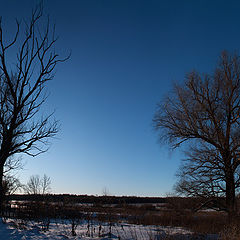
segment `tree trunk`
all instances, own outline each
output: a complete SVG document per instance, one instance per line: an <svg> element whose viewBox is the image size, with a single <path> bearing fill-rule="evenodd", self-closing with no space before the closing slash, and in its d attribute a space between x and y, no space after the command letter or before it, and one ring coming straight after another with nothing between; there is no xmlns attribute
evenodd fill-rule
<svg viewBox="0 0 240 240"><path fill-rule="evenodd" d="M4 199L4 194L5 196L4 192L3 179L3 172L4 168L2 164L0 166L0 216L2 216L3 207Z"/></svg>
<svg viewBox="0 0 240 240"><path fill-rule="evenodd" d="M234 176L232 172L231 170L231 172L226 175L228 175L226 179L226 205L228 213L228 217L230 222L234 220L234 218L236 215L236 210L235 193L235 185Z"/></svg>

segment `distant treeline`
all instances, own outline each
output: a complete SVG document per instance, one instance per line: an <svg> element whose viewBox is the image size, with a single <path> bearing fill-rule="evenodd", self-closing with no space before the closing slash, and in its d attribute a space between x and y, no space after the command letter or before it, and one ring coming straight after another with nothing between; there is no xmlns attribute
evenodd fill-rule
<svg viewBox="0 0 240 240"><path fill-rule="evenodd" d="M61 194L49 194L45 195L23 194L15 194L13 195L7 196L8 201L9 200L28 201L39 201L60 202L82 203L93 204L122 204L153 203L166 203L166 198L156 197L147 197L125 196L103 196L83 195Z"/></svg>

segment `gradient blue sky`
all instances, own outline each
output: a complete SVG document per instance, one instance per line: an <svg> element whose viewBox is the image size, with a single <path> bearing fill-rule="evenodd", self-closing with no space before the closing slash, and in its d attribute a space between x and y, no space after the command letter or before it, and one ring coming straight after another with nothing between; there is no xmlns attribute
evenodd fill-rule
<svg viewBox="0 0 240 240"><path fill-rule="evenodd" d="M19 172L20 179L24 182L33 174L46 174L52 178L52 188L54 193L96 194L101 195L103 188L107 188L110 193L116 195L162 196L171 191L176 180L175 173L183 156L180 150L172 152L168 146L157 144L157 136L152 127L152 120L156 105L169 92L174 81L183 81L186 73L194 69L204 72L213 70L221 50L239 50L240 42L240 1L201 0L197 1L125 0L47 0L45 4L45 11L56 24L57 33L60 38L56 46L63 55L72 50L71 60L57 67L55 78L49 85L50 96L47 105L49 111L56 109L56 117L61 123L61 129L49 152L34 158L23 156L24 169ZM14 18L27 17L37 1L27 0L1 0L1 13L9 34L14 28Z"/></svg>

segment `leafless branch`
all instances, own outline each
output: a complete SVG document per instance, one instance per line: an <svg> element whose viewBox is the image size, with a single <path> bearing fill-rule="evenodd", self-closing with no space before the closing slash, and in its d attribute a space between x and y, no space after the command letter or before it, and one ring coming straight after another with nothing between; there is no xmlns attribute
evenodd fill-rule
<svg viewBox="0 0 240 240"><path fill-rule="evenodd" d="M186 77L185 83L175 85L173 94L159 104L153 120L155 129L159 132L160 139L168 142L174 148L181 146L184 142L192 145L187 153L188 158L184 162L178 174L179 181L176 187L179 192L184 193L189 196L225 196L227 209L232 213L236 211L235 199L235 195L238 190L240 182L239 177L239 170L240 160L239 156L240 148L240 80L240 59L238 55L231 55L224 51L220 58L217 66L213 74L200 74L195 71L189 73Z"/></svg>

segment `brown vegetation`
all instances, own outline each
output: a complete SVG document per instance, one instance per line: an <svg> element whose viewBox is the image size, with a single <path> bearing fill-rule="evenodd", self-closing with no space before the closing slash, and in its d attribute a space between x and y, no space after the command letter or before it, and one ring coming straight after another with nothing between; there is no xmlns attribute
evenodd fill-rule
<svg viewBox="0 0 240 240"><path fill-rule="evenodd" d="M49 225L50 219L69 219L72 225L72 234L74 235L76 227L82 220L89 221L89 225L93 221L101 223L108 223L110 229L114 224L125 223L161 226L181 227L189 230L197 234L219 234L227 223L226 218L226 213L221 211L200 210L198 211L191 210L197 205L197 201L195 198L194 200L185 198L167 198L165 204L156 203L140 204L86 204L74 203L65 198L63 202L33 201L16 202L15 206L7 210L5 215L26 221L33 220L40 222L43 229L47 229Z"/></svg>

